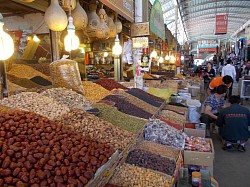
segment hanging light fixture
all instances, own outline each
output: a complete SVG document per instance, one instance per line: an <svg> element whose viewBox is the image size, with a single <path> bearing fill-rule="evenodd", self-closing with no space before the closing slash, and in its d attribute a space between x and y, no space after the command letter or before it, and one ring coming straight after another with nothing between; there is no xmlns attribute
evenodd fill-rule
<svg viewBox="0 0 250 187"><path fill-rule="evenodd" d="M104 52L103 56L106 57L108 57L109 53L108 55L108 52Z"/></svg>
<svg viewBox="0 0 250 187"><path fill-rule="evenodd" d="M33 39L34 42L40 42L40 39L36 36L38 35L34 34Z"/></svg>
<svg viewBox="0 0 250 187"><path fill-rule="evenodd" d="M115 45L113 46L112 51L113 55L115 55L119 56L122 52L122 48L120 44L120 41L118 37L118 35L117 33L115 40Z"/></svg>
<svg viewBox="0 0 250 187"><path fill-rule="evenodd" d="M167 54L165 57L166 62L167 61L171 59L170 58Z"/></svg>
<svg viewBox="0 0 250 187"><path fill-rule="evenodd" d="M163 63L164 61L163 57L161 56L158 61L160 62L158 63Z"/></svg>
<svg viewBox="0 0 250 187"><path fill-rule="evenodd" d="M157 56L157 52L154 50L153 50L150 56L152 57L150 58L156 58Z"/></svg>
<svg viewBox="0 0 250 187"><path fill-rule="evenodd" d="M75 34L75 26L73 24L73 18L70 16L69 15L68 21L69 21L67 29L68 33L65 38L64 41L65 50L69 52L73 50L79 49L78 48L80 44L79 39Z"/></svg>
<svg viewBox="0 0 250 187"><path fill-rule="evenodd" d="M3 17L1 13L0 14L0 60L5 60L9 58L13 55L14 51L14 44L13 40L10 35L5 32L4 33L3 27L4 23L3 22Z"/></svg>

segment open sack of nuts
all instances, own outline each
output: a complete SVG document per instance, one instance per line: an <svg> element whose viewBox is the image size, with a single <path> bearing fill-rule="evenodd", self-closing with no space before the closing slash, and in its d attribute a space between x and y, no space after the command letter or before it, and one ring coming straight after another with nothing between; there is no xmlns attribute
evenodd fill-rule
<svg viewBox="0 0 250 187"><path fill-rule="evenodd" d="M98 168L99 168L108 161L109 157L114 153L114 149L107 144L101 143L96 140L92 139L88 136L83 136L82 133L75 132L72 127L63 125L50 120L35 113L22 111L9 111L7 112L0 112L0 182L0 186L34 187L37 186L70 186L74 187L86 185L94 176Z"/></svg>
<svg viewBox="0 0 250 187"><path fill-rule="evenodd" d="M84 94L84 91L81 80L80 73L77 62L72 60L65 59L62 59L55 61L50 64L50 70L52 83L53 87L62 87L66 88L71 89L77 92L77 93Z"/></svg>

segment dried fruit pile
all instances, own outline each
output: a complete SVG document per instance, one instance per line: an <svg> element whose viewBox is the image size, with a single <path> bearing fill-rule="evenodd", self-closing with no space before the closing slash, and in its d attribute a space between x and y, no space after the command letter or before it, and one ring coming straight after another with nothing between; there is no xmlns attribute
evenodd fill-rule
<svg viewBox="0 0 250 187"><path fill-rule="evenodd" d="M162 110L160 117L166 120L176 124L180 124L182 125L187 121L185 116L169 110Z"/></svg>
<svg viewBox="0 0 250 187"><path fill-rule="evenodd" d="M128 90L128 88L119 83L118 83L115 81L111 79L101 79L95 82L100 85L106 89L112 91L110 90L117 89L121 89Z"/></svg>
<svg viewBox="0 0 250 187"><path fill-rule="evenodd" d="M0 162L0 186L36 186L84 186L94 175L98 168L104 164L112 154L114 151L110 146L89 138L88 136L83 137L82 134L74 131L68 126L61 125L34 113L22 111L14 111L6 113L0 112L0 121L1 125L0 130Z"/></svg>
<svg viewBox="0 0 250 187"><path fill-rule="evenodd" d="M137 166L147 168L145 169L150 169L164 173L169 175L172 176L174 172L176 167L176 163L174 159L172 159L158 155L149 151L137 149L133 149L135 150L130 151L126 160L126 163Z"/></svg>

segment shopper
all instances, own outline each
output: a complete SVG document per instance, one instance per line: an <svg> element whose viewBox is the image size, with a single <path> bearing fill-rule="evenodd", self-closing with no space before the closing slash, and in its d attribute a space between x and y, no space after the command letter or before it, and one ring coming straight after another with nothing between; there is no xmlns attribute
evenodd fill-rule
<svg viewBox="0 0 250 187"><path fill-rule="evenodd" d="M248 109L244 107L239 105L240 101L240 97L234 95L229 98L229 102L231 103L231 106L226 108L221 111L219 115L216 123L220 128L220 134L225 142L224 145L223 149L226 150L230 150L228 151L234 150L234 148L233 144L238 144L238 150L242 152L246 151L245 148L245 144L249 138L250 137L250 133L248 129L248 126L250 126L250 113Z"/></svg>
<svg viewBox="0 0 250 187"><path fill-rule="evenodd" d="M222 74L222 68L224 67L224 63L223 60L220 64L219 68L218 69L220 77Z"/></svg>
<svg viewBox="0 0 250 187"><path fill-rule="evenodd" d="M227 75L231 76L233 79L234 82L236 79L236 70L234 66L232 64L232 60L230 59L227 60L227 64L226 66L222 68L222 77L226 76ZM230 97L232 95L233 83L232 81L232 84L229 88L228 97Z"/></svg>
<svg viewBox="0 0 250 187"><path fill-rule="evenodd" d="M203 73L204 85L205 90L207 90L208 87L211 81L215 76L215 71L212 67L212 63L210 62L208 62L206 66L206 68Z"/></svg>
<svg viewBox="0 0 250 187"><path fill-rule="evenodd" d="M216 90L216 93L211 95L205 99L205 100L202 106L201 115L201 119L200 117L201 122L206 124L207 134L208 137L210 137L212 132L212 125L210 128L210 123L216 122L217 118L217 116L221 107L224 106L224 98L226 94L228 89L226 85L219 85Z"/></svg>
<svg viewBox="0 0 250 187"><path fill-rule="evenodd" d="M223 77L216 77L211 81L207 90L208 97L209 96L213 93L215 93L216 88L220 85L225 85L229 88L231 87L233 80L231 76L227 75Z"/></svg>

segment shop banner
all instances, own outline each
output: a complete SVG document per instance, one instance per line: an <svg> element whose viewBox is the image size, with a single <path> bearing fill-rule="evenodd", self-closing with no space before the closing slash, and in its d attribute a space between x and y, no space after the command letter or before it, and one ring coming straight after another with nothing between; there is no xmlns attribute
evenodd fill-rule
<svg viewBox="0 0 250 187"><path fill-rule="evenodd" d="M142 23L135 23L131 24L131 37L145 36L149 36L150 34L149 26L149 22L144 22Z"/></svg>
<svg viewBox="0 0 250 187"><path fill-rule="evenodd" d="M218 48L202 48L197 50L199 50L199 53L213 53L218 51L216 50L220 50L220 48L216 49Z"/></svg>
<svg viewBox="0 0 250 187"><path fill-rule="evenodd" d="M198 49L211 48L215 48L220 45L220 44L219 40L215 39L210 39L212 40L199 40L198 43L197 47Z"/></svg>
<svg viewBox="0 0 250 187"><path fill-rule="evenodd" d="M155 1L152 7L150 15L150 30L159 37L163 40L165 40L165 32L164 21L162 7L159 1L160 0L155 0Z"/></svg>
<svg viewBox="0 0 250 187"><path fill-rule="evenodd" d="M149 47L149 42L148 44L149 40L148 37L135 37L137 38L132 38L133 44L133 48L145 48Z"/></svg>
<svg viewBox="0 0 250 187"><path fill-rule="evenodd" d="M249 46L250 46L250 26L245 29L246 39L246 45Z"/></svg>
<svg viewBox="0 0 250 187"><path fill-rule="evenodd" d="M227 32L228 22L228 15L226 14L222 14L224 15L216 15L216 24L215 35L219 35L228 33Z"/></svg>
<svg viewBox="0 0 250 187"><path fill-rule="evenodd" d="M101 2L118 13L129 21L132 22L134 22L134 4L133 0L100 0Z"/></svg>

